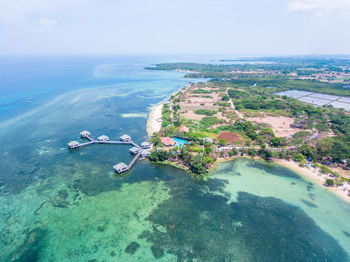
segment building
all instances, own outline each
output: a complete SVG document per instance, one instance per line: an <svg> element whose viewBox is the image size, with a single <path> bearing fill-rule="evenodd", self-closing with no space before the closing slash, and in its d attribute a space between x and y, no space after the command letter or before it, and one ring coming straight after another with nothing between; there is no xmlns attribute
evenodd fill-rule
<svg viewBox="0 0 350 262"><path fill-rule="evenodd" d="M174 142L173 138L167 137L162 137L160 138L163 145L168 146L174 146L175 144L175 140Z"/></svg>
<svg viewBox="0 0 350 262"><path fill-rule="evenodd" d="M98 140L99 141L104 142L109 141L109 137L105 135L102 135L97 138Z"/></svg>
<svg viewBox="0 0 350 262"><path fill-rule="evenodd" d="M141 143L141 148L144 149L149 149L151 146L152 145L148 142L145 142Z"/></svg>
<svg viewBox="0 0 350 262"><path fill-rule="evenodd" d="M90 137L91 135L92 134L88 131L85 130L81 132L80 135L81 137L85 138L86 137Z"/></svg>
<svg viewBox="0 0 350 262"><path fill-rule="evenodd" d="M124 142L128 142L131 141L131 137L125 134L121 136L120 139L120 140Z"/></svg>
<svg viewBox="0 0 350 262"><path fill-rule="evenodd" d="M213 139L209 137L207 137L203 138L203 140L204 142L213 143Z"/></svg>
<svg viewBox="0 0 350 262"><path fill-rule="evenodd" d="M124 172L128 170L128 166L124 163L122 162L120 163L116 164L118 165L113 166L114 171L118 173L120 173Z"/></svg>
<svg viewBox="0 0 350 262"><path fill-rule="evenodd" d="M297 120L290 124L291 129L292 128L307 129L308 124L306 120Z"/></svg>
<svg viewBox="0 0 350 262"><path fill-rule="evenodd" d="M150 149L144 149L142 150L141 151L141 156L144 157L148 157L150 154Z"/></svg>
<svg viewBox="0 0 350 262"><path fill-rule="evenodd" d="M189 128L183 125L182 125L179 130L180 133L184 133L189 132Z"/></svg>
<svg viewBox="0 0 350 262"><path fill-rule="evenodd" d="M140 152L140 149L137 147L133 147L129 149L129 151L130 153L135 155Z"/></svg>
<svg viewBox="0 0 350 262"><path fill-rule="evenodd" d="M71 149L78 148L80 144L78 144L80 143L76 141L72 141L68 143L68 148Z"/></svg>

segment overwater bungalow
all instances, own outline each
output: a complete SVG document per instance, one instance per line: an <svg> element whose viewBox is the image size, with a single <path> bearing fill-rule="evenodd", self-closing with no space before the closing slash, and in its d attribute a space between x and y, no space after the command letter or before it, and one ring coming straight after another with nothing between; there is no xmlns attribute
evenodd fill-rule
<svg viewBox="0 0 350 262"><path fill-rule="evenodd" d="M128 142L131 141L131 137L125 134L121 136L120 139L120 140L124 142Z"/></svg>
<svg viewBox="0 0 350 262"><path fill-rule="evenodd" d="M118 173L120 173L124 172L128 170L128 166L124 163L122 162L120 163L116 164L118 165L113 166L114 171Z"/></svg>
<svg viewBox="0 0 350 262"><path fill-rule="evenodd" d="M130 153L135 155L140 152L140 149L137 147L133 147L129 149Z"/></svg>
<svg viewBox="0 0 350 262"><path fill-rule="evenodd" d="M145 142L141 143L141 148L144 149L149 149L151 146L152 145L148 142Z"/></svg>
<svg viewBox="0 0 350 262"><path fill-rule="evenodd" d="M68 147L69 149L73 149L78 148L80 144L78 144L80 143L76 141L72 141L68 143Z"/></svg>
<svg viewBox="0 0 350 262"><path fill-rule="evenodd" d="M150 149L143 149L141 152L141 157L148 157L150 154Z"/></svg>
<svg viewBox="0 0 350 262"><path fill-rule="evenodd" d="M109 137L105 135L102 135L97 138L97 139L102 142L107 141L109 141Z"/></svg>
<svg viewBox="0 0 350 262"><path fill-rule="evenodd" d="M80 131L80 136L84 138L86 137L90 137L91 135L91 133L89 131L85 130L81 132Z"/></svg>

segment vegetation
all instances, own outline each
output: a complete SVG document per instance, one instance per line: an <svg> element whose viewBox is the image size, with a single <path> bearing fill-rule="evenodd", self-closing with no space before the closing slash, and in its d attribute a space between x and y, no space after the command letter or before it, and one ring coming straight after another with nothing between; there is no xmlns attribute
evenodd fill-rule
<svg viewBox="0 0 350 262"><path fill-rule="evenodd" d="M341 181L346 181L329 167L336 166L345 167L350 161L350 116L348 112L327 106L317 107L292 98L277 96L277 92L293 89L345 96L350 96L350 88L344 88L344 83L336 83L330 78L323 81L298 79L299 76L310 77L316 74L324 75L330 72L350 72L350 62L334 58L329 60L312 58L267 58L272 64L230 64L218 65L187 63L161 64L149 69L164 70L172 70L177 69L197 72L186 75L192 77L211 77L208 82L194 85L189 97L201 97L214 100L216 96L209 94L218 93L219 99L212 104L219 106L218 110L199 109L193 112L205 116L201 121L196 120L184 119L181 115L179 104L182 98L178 93L171 98L172 107L165 103L163 110L162 132L168 136L177 136L189 139L192 143L183 147L175 152L166 154L167 159L176 159L198 176L203 176L208 168L215 160L217 156L224 157L233 156L239 154L247 154L251 156L259 156L266 160L274 158L293 159L303 166L312 162L317 163L322 172L333 175ZM251 117L278 116L288 116L294 119L293 127L301 130L287 137L277 137L269 125L248 121L240 116L242 115ZM222 131L230 131L238 134L241 139L240 150L236 148L225 152L214 149L219 146L228 145L224 139L215 140ZM155 161L163 161L165 154L152 153L151 158ZM185 134L179 132L179 127L184 124L192 129ZM203 144L203 137L211 137L217 144ZM151 140L156 146L160 145L160 138L156 136ZM237 111L232 110L230 100L232 101ZM219 112L222 120L215 116ZM205 106L204 101L201 105Z"/></svg>
<svg viewBox="0 0 350 262"><path fill-rule="evenodd" d="M212 116L216 114L218 112L214 110L200 109L198 110L196 110L195 113L198 114L209 116Z"/></svg>

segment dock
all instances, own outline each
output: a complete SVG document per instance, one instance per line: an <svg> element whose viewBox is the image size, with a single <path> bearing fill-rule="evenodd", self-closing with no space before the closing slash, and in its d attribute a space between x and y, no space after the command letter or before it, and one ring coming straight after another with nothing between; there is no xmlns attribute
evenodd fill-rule
<svg viewBox="0 0 350 262"><path fill-rule="evenodd" d="M110 141L108 136L104 135L99 136L97 140L93 139L90 132L86 130L85 130L80 133L80 137L89 141L84 143L80 143L77 141L72 141L67 144L69 149L72 150L86 146L94 144L100 144L123 145L132 145L135 153L135 155L131 162L127 165L124 163L119 163L114 166L113 167L114 171L118 173L119 174L128 171L135 163L139 158L142 154L142 159L146 156L145 152L145 148L144 146L140 146L136 143L132 141L131 137L125 134L120 137L120 141L115 141L111 140ZM143 142L142 144L144 145L149 142ZM147 151L149 151L148 148Z"/></svg>

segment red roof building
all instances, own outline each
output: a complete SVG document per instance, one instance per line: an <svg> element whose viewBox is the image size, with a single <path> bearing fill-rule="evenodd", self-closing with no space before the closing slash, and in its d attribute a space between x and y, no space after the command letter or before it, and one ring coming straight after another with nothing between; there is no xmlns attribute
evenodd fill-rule
<svg viewBox="0 0 350 262"><path fill-rule="evenodd" d="M189 132L189 128L183 125L183 126L180 127L179 131L180 133L184 133Z"/></svg>
<svg viewBox="0 0 350 262"><path fill-rule="evenodd" d="M167 137L162 137L160 138L163 145L168 146L174 146L175 144L175 140L174 142L173 138Z"/></svg>

